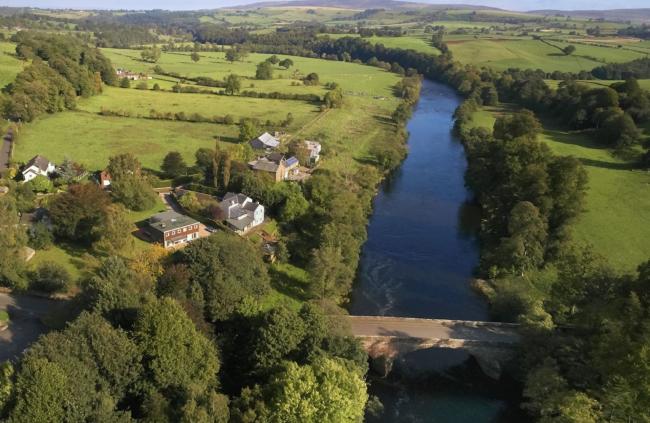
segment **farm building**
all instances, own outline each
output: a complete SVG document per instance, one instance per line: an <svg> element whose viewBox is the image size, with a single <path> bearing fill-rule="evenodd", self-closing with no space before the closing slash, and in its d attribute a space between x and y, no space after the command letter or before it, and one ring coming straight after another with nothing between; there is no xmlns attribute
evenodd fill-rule
<svg viewBox="0 0 650 423"><path fill-rule="evenodd" d="M260 150L271 150L275 149L280 145L280 141L276 138L267 132L250 141L249 143L253 149Z"/></svg>
<svg viewBox="0 0 650 423"><path fill-rule="evenodd" d="M272 153L264 157L261 157L248 163L250 168L255 171L267 172L273 174L276 182L282 181L288 179L290 175L298 169L299 165L298 159L294 157L287 158L283 153Z"/></svg>

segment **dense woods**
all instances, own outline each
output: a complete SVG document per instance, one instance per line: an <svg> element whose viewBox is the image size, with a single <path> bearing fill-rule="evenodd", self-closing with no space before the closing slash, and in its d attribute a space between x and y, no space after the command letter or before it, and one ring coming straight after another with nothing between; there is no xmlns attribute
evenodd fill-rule
<svg viewBox="0 0 650 423"><path fill-rule="evenodd" d="M102 89L101 83L114 84L116 80L115 72L109 60L105 58L98 49L85 46L82 42L72 36L56 35L34 32L19 32L13 38L17 42L16 53L21 59L33 61L16 78L15 82L8 89L9 95L2 99L2 113L8 118L16 120L29 121L44 113L54 113L67 109L75 109L77 96L87 97L100 93Z"/></svg>

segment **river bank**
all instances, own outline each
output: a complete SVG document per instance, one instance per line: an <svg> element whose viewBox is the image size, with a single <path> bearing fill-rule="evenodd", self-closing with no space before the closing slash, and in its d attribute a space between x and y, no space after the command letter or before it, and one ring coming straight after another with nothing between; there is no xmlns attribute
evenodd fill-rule
<svg viewBox="0 0 650 423"><path fill-rule="evenodd" d="M487 303L471 289L470 280L479 258L479 248L475 235L479 212L470 202L472 196L464 186L464 174L467 165L462 144L452 135L453 113L462 100L452 89L444 85L424 80L420 99L408 124L408 156L402 164L382 185L373 203L373 211L368 228L368 239L363 248L358 279L353 291L349 310L352 315L382 315L471 320L489 320ZM476 388L486 387L485 378L469 356L461 351L427 350L409 354L397 364L395 373L388 380L374 381L370 391L384 402L385 412L381 421L491 422L500 421L510 407L508 388L501 392L493 386L486 392Z"/></svg>

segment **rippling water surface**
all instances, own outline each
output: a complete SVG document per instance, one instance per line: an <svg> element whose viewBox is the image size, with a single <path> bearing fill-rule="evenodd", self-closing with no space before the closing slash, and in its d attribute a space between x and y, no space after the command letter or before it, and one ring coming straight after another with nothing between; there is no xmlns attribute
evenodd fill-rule
<svg viewBox="0 0 650 423"><path fill-rule="evenodd" d="M363 249L358 280L353 293L349 311L357 315L382 315L473 320L486 320L488 316L486 303L471 290L469 280L478 260L478 246L471 227L476 220L476 211L466 203L472 197L465 188L463 178L466 162L462 145L451 133L453 112L461 100L449 87L424 80L419 103L409 124L409 154L399 170L385 183L374 201L374 210L368 229L368 240ZM383 422L491 422L496 420L503 406L503 401L443 383L427 389L416 389L399 384L373 383L370 392L381 398L386 408ZM415 353L407 357L407 362L442 372L451 371L467 361L467 355L459 351L440 350Z"/></svg>

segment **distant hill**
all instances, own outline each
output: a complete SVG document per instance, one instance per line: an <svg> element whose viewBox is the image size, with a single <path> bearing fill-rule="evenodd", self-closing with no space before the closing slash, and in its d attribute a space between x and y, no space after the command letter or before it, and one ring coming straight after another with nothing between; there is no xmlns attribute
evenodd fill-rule
<svg viewBox="0 0 650 423"><path fill-rule="evenodd" d="M267 1L237 6L232 6L224 7L224 9L242 9L240 10L275 7L331 7L349 9L359 9L363 10L370 9L389 9L387 10L400 9L429 8L436 9L462 9L485 10L498 10L500 9L484 6L458 4L430 4L406 1L388 0L290 0L288 1Z"/></svg>
<svg viewBox="0 0 650 423"><path fill-rule="evenodd" d="M622 9L600 10L573 10L569 11L563 10L536 10L527 12L527 13L543 15L554 15L567 16L581 18L601 19L605 20L614 21L650 22L650 8L642 8L638 9Z"/></svg>

